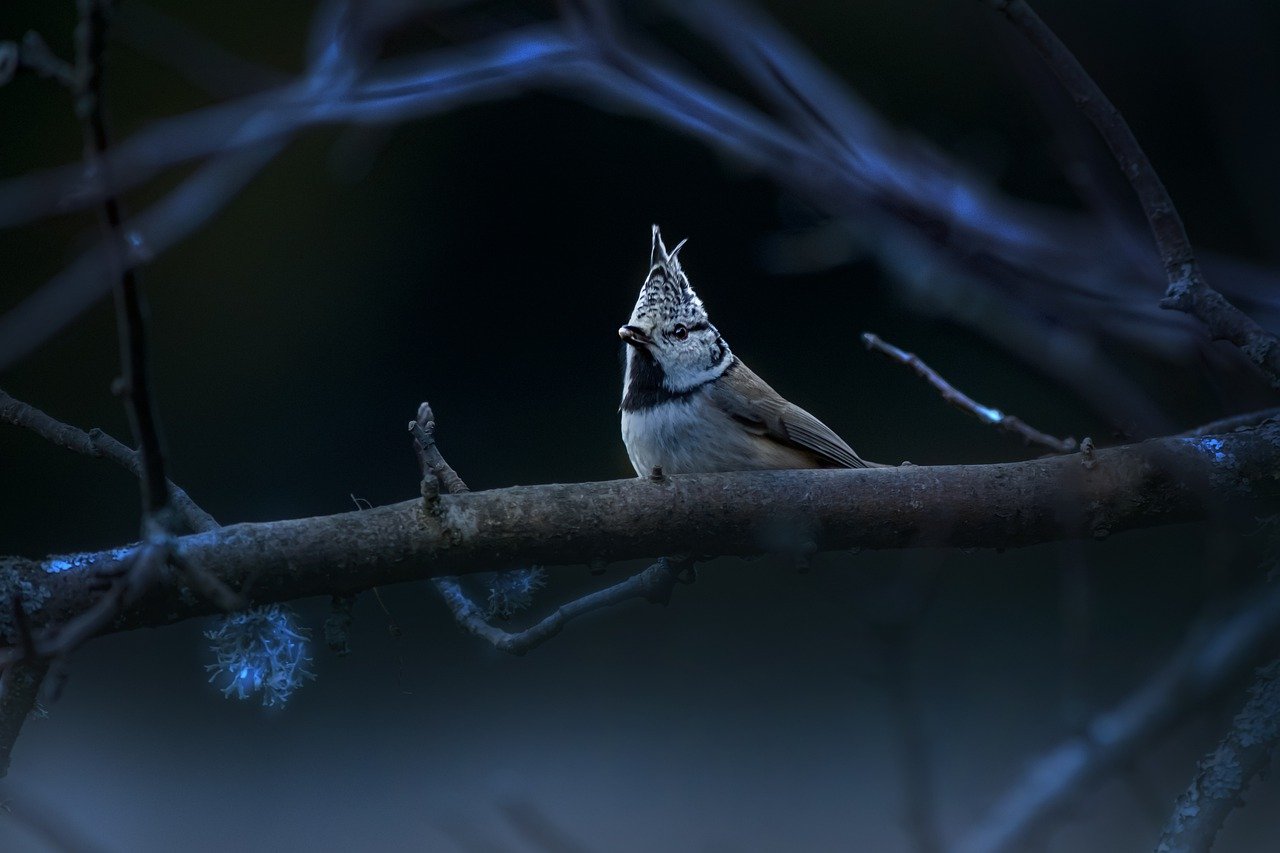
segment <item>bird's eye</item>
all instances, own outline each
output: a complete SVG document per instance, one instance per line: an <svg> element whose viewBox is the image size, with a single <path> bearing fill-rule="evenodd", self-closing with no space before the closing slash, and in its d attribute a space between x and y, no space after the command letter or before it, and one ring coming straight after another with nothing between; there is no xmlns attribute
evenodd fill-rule
<svg viewBox="0 0 1280 853"><path fill-rule="evenodd" d="M683 341L688 337L688 329L682 324L677 324L673 329L671 334L675 339Z"/></svg>

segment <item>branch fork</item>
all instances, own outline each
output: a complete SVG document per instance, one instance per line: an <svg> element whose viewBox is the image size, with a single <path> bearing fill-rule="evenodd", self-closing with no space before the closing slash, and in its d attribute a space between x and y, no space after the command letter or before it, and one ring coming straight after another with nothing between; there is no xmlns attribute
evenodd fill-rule
<svg viewBox="0 0 1280 853"><path fill-rule="evenodd" d="M638 597L654 604L668 605L675 583L691 584L696 577L692 557L662 557L646 569L619 583L561 605L549 616L523 631L507 632L491 624L484 611L469 597L456 577L438 577L431 581L461 627L491 644L500 651L520 656L557 635L569 621L586 613ZM436 422L430 405L424 401L419 407L416 419L409 422L408 429L412 436L422 475L421 489L425 507L433 514L438 508L440 491L453 495L469 493L469 488L440 452L435 438ZM650 478L658 482L664 479L661 468L655 468Z"/></svg>

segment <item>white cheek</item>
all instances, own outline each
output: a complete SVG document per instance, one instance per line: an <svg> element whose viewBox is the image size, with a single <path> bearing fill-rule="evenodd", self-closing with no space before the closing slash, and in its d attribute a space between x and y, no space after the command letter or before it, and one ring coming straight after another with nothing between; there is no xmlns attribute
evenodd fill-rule
<svg viewBox="0 0 1280 853"><path fill-rule="evenodd" d="M727 369L733 357L726 350L725 357L715 364L707 366L713 355L710 349L700 348L696 351L681 353L675 358L663 362L664 374L663 384L669 390L677 393L700 386L722 375Z"/></svg>

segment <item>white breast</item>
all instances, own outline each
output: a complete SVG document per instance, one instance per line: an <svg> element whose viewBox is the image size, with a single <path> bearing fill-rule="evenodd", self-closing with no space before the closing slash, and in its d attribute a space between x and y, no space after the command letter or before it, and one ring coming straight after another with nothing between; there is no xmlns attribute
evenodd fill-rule
<svg viewBox="0 0 1280 853"><path fill-rule="evenodd" d="M622 412L622 436L631 462L639 476L648 476L658 465L668 474L811 467L813 463L805 455L750 432L711 403L706 393L699 392L685 398L666 402L643 410Z"/></svg>

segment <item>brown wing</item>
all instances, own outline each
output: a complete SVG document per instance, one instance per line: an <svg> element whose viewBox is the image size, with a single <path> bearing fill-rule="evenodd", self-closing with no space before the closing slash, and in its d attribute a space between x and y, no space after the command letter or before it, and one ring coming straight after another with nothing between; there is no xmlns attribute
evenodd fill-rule
<svg viewBox="0 0 1280 853"><path fill-rule="evenodd" d="M747 428L780 443L812 454L820 466L856 468L869 467L836 433L808 412L788 402L735 357L733 363L723 376L713 384L712 396L714 401L733 418Z"/></svg>

